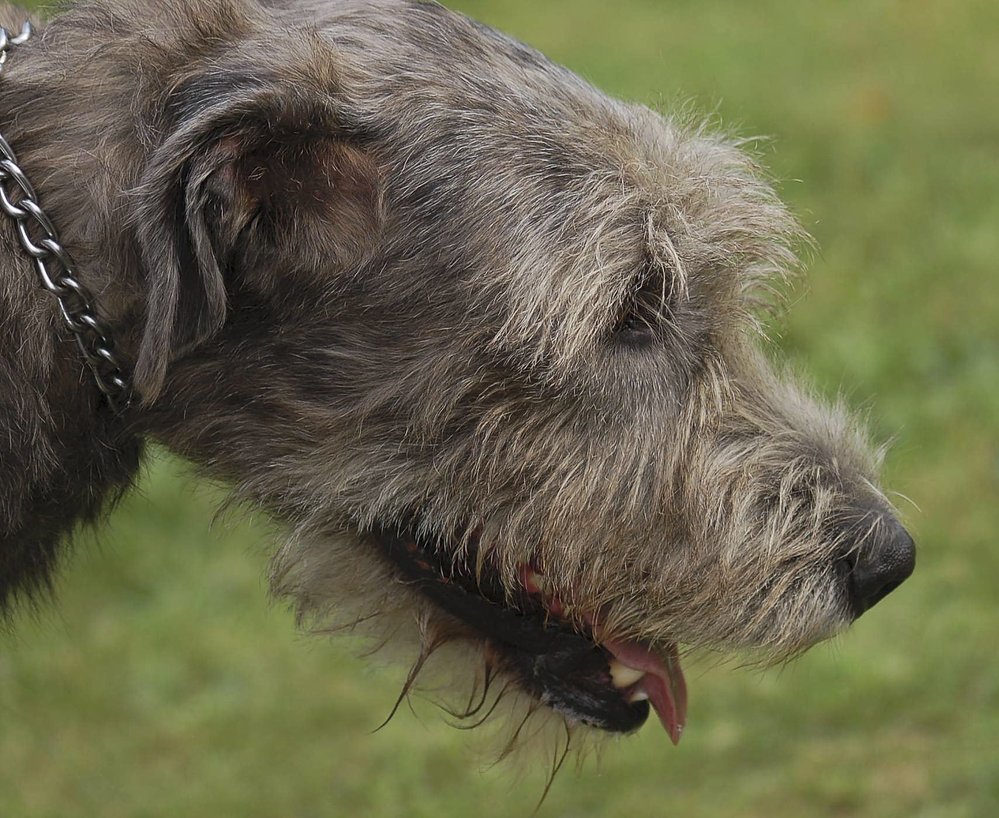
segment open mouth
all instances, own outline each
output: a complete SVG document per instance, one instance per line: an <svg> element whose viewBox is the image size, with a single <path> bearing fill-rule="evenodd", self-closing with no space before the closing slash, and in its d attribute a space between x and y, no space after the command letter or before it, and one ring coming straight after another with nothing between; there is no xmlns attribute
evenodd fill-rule
<svg viewBox="0 0 999 818"><path fill-rule="evenodd" d="M642 642L605 638L596 612L581 617L585 625L572 625L566 617L560 599L548 589L545 577L529 564L520 566L517 592L511 596L504 591L497 573L485 565L477 571L475 543L460 551L432 537L418 533L415 527L375 529L372 534L403 578L441 609L469 629L471 637L483 640L489 662L504 671L537 700L570 719L610 732L629 733L642 726L653 708L674 744L679 741L686 721L686 687L675 642L656 652Z"/></svg>

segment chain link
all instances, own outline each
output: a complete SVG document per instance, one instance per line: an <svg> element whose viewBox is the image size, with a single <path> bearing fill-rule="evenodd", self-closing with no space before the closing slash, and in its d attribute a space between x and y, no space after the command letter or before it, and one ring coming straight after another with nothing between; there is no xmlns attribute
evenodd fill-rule
<svg viewBox="0 0 999 818"><path fill-rule="evenodd" d="M0 134L0 209L14 221L18 240L25 252L31 257L42 286L58 300L62 321L71 333L100 390L114 411L123 411L131 401L132 389L125 374L125 368L115 352L109 328L97 315L93 307L93 298L78 277L74 260L58 240L54 226L40 205L33 187L18 164L16 156L4 137ZM0 73L5 65L10 48L24 43L32 34L30 23L25 22L20 33L14 38L0 26Z"/></svg>

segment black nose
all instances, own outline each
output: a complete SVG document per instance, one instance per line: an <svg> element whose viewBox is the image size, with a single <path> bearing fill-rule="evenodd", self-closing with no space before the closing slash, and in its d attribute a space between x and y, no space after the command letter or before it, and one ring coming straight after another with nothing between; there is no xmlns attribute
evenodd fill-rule
<svg viewBox="0 0 999 818"><path fill-rule="evenodd" d="M873 606L901 584L913 571L915 564L915 543L901 524L891 515L883 514L874 526L868 529L869 533L847 559L849 595L856 617Z"/></svg>

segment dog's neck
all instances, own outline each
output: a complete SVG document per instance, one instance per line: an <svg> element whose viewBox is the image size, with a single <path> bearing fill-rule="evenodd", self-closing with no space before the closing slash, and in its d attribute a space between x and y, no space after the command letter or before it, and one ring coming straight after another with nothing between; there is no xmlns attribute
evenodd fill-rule
<svg viewBox="0 0 999 818"><path fill-rule="evenodd" d="M48 582L58 545L79 521L96 516L107 501L129 485L138 466L141 443L128 429L130 419L109 410L79 350L61 321L56 300L41 288L34 265L17 240L14 223L4 216L0 225L0 609L20 592L29 592ZM41 202L57 226L62 242L80 260L86 285L98 293L100 313L121 328L127 345L129 301L114 278L123 272L115 269L94 273L109 258L98 246L109 229L100 212L111 206L88 193L99 180L73 163L99 143L99 123L88 134L78 124L88 117L73 117L73 108L87 101L71 99L72 89L58 91L54 66L42 66L27 44L10 55L0 80L0 131L11 143ZM13 31L19 30L25 13L0 6L0 24Z"/></svg>
<svg viewBox="0 0 999 818"><path fill-rule="evenodd" d="M74 342L65 335L53 313L54 305L31 278L32 266L15 245L12 224L0 228L0 461L0 613L15 593L34 591L48 583L59 544L80 520L94 519L109 501L130 485L139 463L141 441L128 429L129 419L112 411L97 388Z"/></svg>
<svg viewBox="0 0 999 818"><path fill-rule="evenodd" d="M15 594L31 592L48 583L59 544L81 520L94 519L109 501L130 485L139 463L141 441L129 429L130 417L113 412L98 389L78 349L58 319L58 307L33 277L32 264L13 238L14 226L9 223L0 226L0 614Z"/></svg>

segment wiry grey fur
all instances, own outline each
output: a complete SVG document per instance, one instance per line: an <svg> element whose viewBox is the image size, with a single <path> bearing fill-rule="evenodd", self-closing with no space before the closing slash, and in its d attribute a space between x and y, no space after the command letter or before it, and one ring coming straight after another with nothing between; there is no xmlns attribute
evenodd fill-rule
<svg viewBox="0 0 999 818"><path fill-rule="evenodd" d="M142 399L121 419L107 412L7 224L0 227L0 585L7 602L48 582L58 540L131 481L143 439L159 440L288 524L291 534L275 559L274 584L317 627L356 621L421 653L449 639L469 645L473 673L483 663L474 638L398 579L365 531L415 516L423 529L452 533L457 547L476 537L477 553L512 589L519 566L532 560L555 587L571 620L601 610L609 634L660 644L757 649L781 658L839 631L853 618L835 566L858 544L870 508L888 508L877 486L878 457L843 409L820 406L761 353L757 316L794 265L799 229L738 143L702 128L605 96L541 54L434 4L404 0L168 0L154 4L99 0L60 15L12 56L0 82L0 130L13 145L133 367ZM655 296L652 343L624 343L614 331L635 290Z"/></svg>

